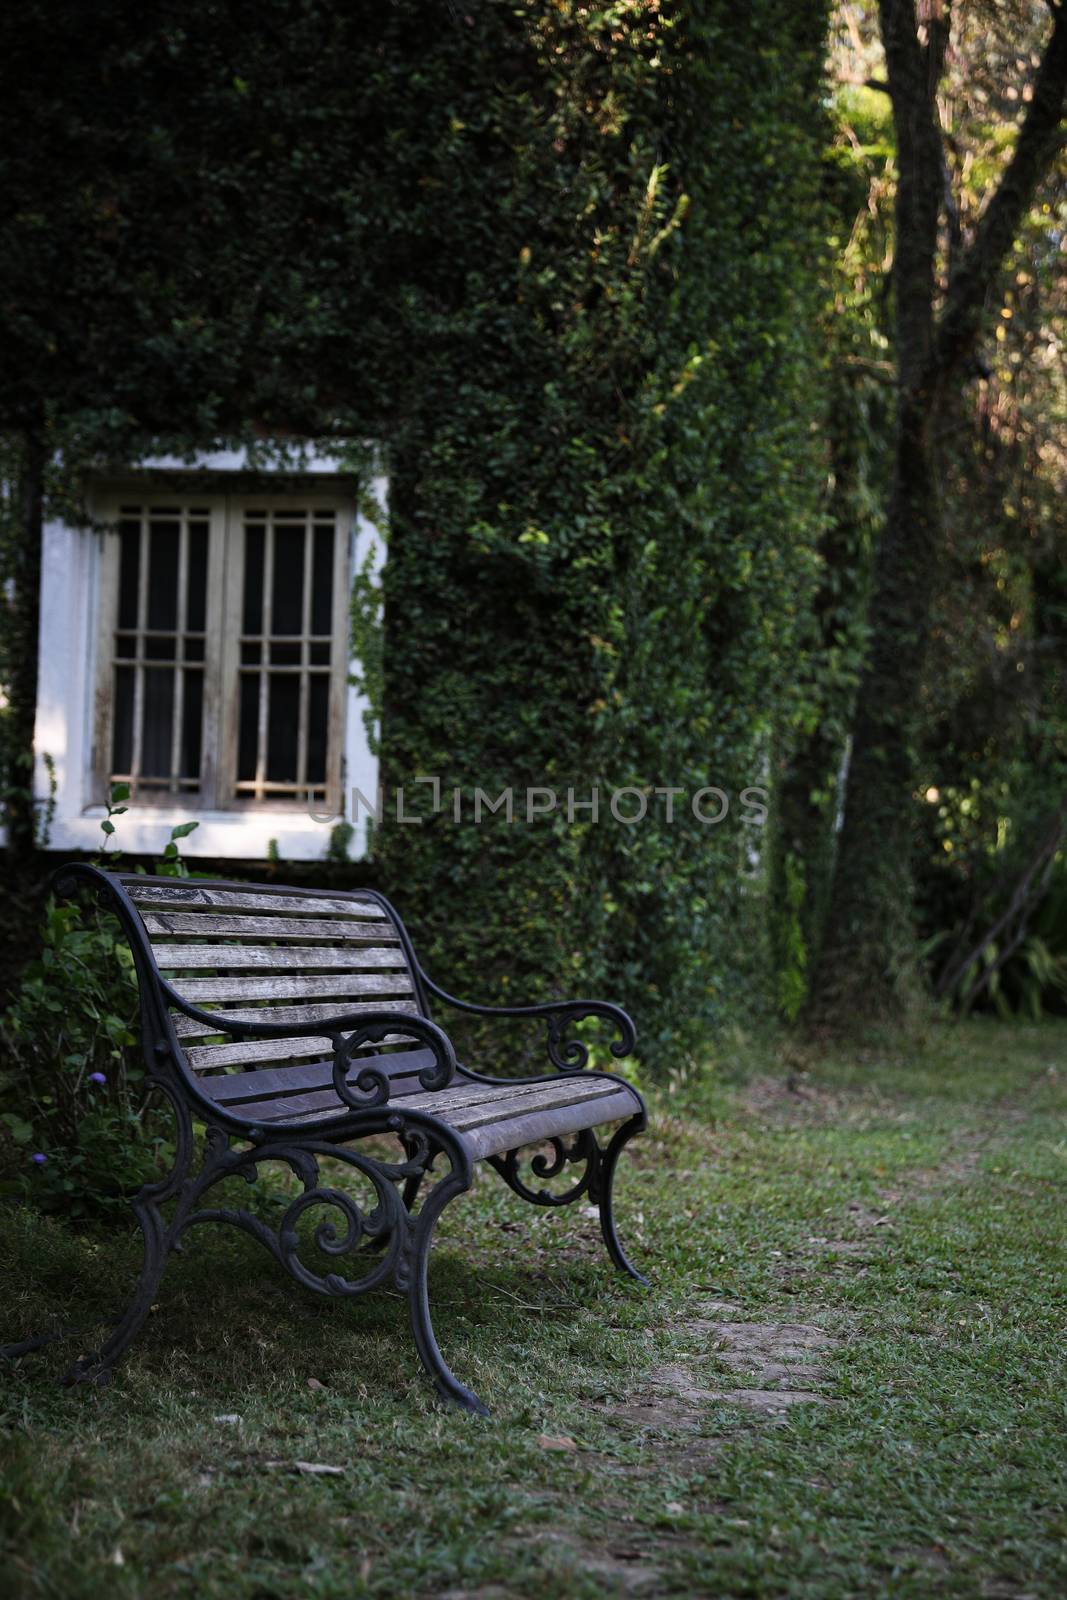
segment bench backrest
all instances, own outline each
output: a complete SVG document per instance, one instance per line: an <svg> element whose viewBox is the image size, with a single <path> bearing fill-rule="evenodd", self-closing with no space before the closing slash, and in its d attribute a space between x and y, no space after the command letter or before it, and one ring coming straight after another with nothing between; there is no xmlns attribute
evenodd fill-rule
<svg viewBox="0 0 1067 1600"><path fill-rule="evenodd" d="M422 1012L406 934L389 907L370 892L307 891L233 882L158 878L126 873L115 874L141 919L163 977L187 1003L225 1018L272 1023L303 1023L384 1009L417 1014ZM341 1107L332 1087L332 1045L327 1035L255 1040L223 1040L210 1027L172 1008L172 1021L188 1062L217 1101L258 1121L287 1120ZM393 1095L418 1088L417 1073L433 1060L431 1054L400 1033L368 1047L353 1060L353 1073L372 1058L394 1079Z"/></svg>

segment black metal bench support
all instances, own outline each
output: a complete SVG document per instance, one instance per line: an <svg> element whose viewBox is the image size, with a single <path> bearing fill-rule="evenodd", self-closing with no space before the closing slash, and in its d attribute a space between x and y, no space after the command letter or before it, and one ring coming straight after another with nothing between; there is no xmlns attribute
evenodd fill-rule
<svg viewBox="0 0 1067 1600"><path fill-rule="evenodd" d="M221 1128L208 1128L201 1170L191 1173L193 1137L188 1115L181 1102L171 1096L179 1122L179 1159L165 1181L144 1187L131 1203L142 1234L143 1260L132 1299L101 1348L79 1357L62 1381L107 1383L116 1364L144 1326L157 1296L169 1254L180 1249L184 1233L195 1224L211 1222L234 1225L259 1240L299 1284L315 1293L340 1298L357 1297L391 1280L406 1297L418 1355L442 1396L473 1412L486 1414L486 1406L449 1370L435 1338L430 1311L427 1276L434 1226L447 1203L473 1183L471 1165L461 1146L439 1129L430 1138L422 1128L405 1126L402 1116L390 1116L383 1131L397 1134L406 1148L403 1162L384 1162L352 1148L317 1139L301 1140L291 1134L238 1148ZM243 1208L201 1205L210 1188L235 1175L255 1184L261 1163L284 1162L304 1185L276 1229ZM319 1206L338 1214L340 1225L328 1216L314 1228L317 1249L338 1259L358 1257L369 1269L354 1280L337 1273L315 1274L300 1259L297 1225L303 1213ZM348 1192L319 1184L319 1159L341 1160L362 1174L374 1187L377 1203L364 1212ZM435 1159L446 1154L450 1167L430 1188L417 1212L412 1207ZM170 1200L177 1201L169 1222L160 1208Z"/></svg>
<svg viewBox="0 0 1067 1600"><path fill-rule="evenodd" d="M520 1176L521 1150L512 1150L503 1155L487 1157L487 1161L513 1191L528 1203L541 1207L556 1208L570 1204L585 1196L598 1207L601 1230L609 1256L620 1270L647 1288L649 1282L629 1261L619 1239L614 1219L613 1200L614 1173L619 1155L628 1141L646 1125L644 1115L638 1115L621 1124L605 1148L599 1144L593 1129L581 1131L570 1144L558 1136L546 1141L552 1154L538 1153L531 1158L531 1170L538 1179L558 1178L566 1166L584 1162L584 1170L573 1184L559 1193L547 1188L533 1189Z"/></svg>

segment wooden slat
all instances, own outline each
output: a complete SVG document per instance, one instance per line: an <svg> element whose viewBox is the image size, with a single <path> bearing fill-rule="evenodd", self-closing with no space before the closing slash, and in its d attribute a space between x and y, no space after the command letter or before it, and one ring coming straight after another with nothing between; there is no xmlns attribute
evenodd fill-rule
<svg viewBox="0 0 1067 1600"><path fill-rule="evenodd" d="M407 1099L406 1106L440 1115L451 1126L461 1130L508 1120L516 1116L545 1109L578 1104L613 1094L619 1086L613 1081L575 1074L545 1083L518 1083L505 1089L492 1085L488 1093L476 1095L459 1094L449 1102L448 1098L454 1091L422 1092Z"/></svg>
<svg viewBox="0 0 1067 1600"><path fill-rule="evenodd" d="M312 1036L277 1039L250 1040L232 1044L189 1046L185 1052L191 1066L198 1072L208 1072L234 1065L250 1066L257 1061L261 1062L305 1058L327 1054L333 1049L328 1036ZM377 1049L384 1043L412 1043L410 1037L398 1032L376 1042Z"/></svg>
<svg viewBox="0 0 1067 1600"><path fill-rule="evenodd" d="M517 1083L506 1086L459 1083L444 1091L422 1091L416 1074L432 1058L427 1050L380 1057L374 1064L384 1066L395 1079L391 1098L437 1117L458 1131L472 1133L487 1147L506 1149L523 1140L507 1130L563 1130L596 1124L596 1105L613 1102L612 1117L630 1114L627 1091L614 1082L590 1076L565 1077L545 1083ZM332 1088L330 1062L323 1061L281 1071L266 1070L208 1080L209 1089L219 1101L254 1121L287 1126L345 1110ZM552 1118L547 1125L537 1119Z"/></svg>
<svg viewBox="0 0 1067 1600"><path fill-rule="evenodd" d="M233 977L185 979L179 984L182 997L192 1003L252 1000L276 1000L331 996L340 998L368 994L388 996L412 993L414 982L406 971L382 971L368 973L342 973L323 975L276 975L252 978Z"/></svg>
<svg viewBox="0 0 1067 1600"><path fill-rule="evenodd" d="M420 1091L402 1097L404 1106L430 1112L470 1140L476 1160L488 1155L629 1116L637 1109L636 1097L616 1082L584 1078L577 1094L570 1077L537 1088L550 1090L550 1094L518 1094L506 1091L494 1101L454 1110L439 1108L441 1093ZM285 1127L344 1113L331 1089L292 1097L245 1103L233 1109L255 1121Z"/></svg>
<svg viewBox="0 0 1067 1600"><path fill-rule="evenodd" d="M350 922L334 919L299 919L286 917L216 916L205 912L142 912L142 920L149 935L239 936L243 938L356 940L397 941L399 936L390 923Z"/></svg>
<svg viewBox="0 0 1067 1600"><path fill-rule="evenodd" d="M176 945L155 945L153 952L158 966L168 970L198 968L233 969L237 968L284 969L342 969L407 968L406 958L400 948L330 949L320 947L283 947L204 945Z"/></svg>
<svg viewBox="0 0 1067 1600"><path fill-rule="evenodd" d="M252 1100L266 1102L275 1097L283 1097L286 1105L296 1096L315 1090L328 1090L327 1100L333 1098L332 1081L332 1061L318 1060L282 1069L264 1069L247 1073L229 1074L205 1082L205 1086L219 1103L230 1105ZM386 1071L392 1082L392 1096L404 1096L406 1079L420 1090L417 1074L433 1063L432 1053L425 1048L380 1055L372 1064ZM348 1074L353 1083L357 1075L368 1063L361 1063Z"/></svg>
<svg viewBox="0 0 1067 1600"><path fill-rule="evenodd" d="M219 1011L213 1014L219 1019L215 1026L201 1022L177 1012L173 1018L176 1032L181 1038L203 1037L228 1031L228 1024L234 1021L283 1024L288 1023L321 1022L344 1015L365 1013L376 1010L402 1011L413 1015L417 1009L411 1000L397 1000L392 996L383 996L379 999L300 1006L266 1007Z"/></svg>
<svg viewBox="0 0 1067 1600"><path fill-rule="evenodd" d="M314 915L335 917L384 918L387 912L375 902L337 897L284 895L253 887L226 889L206 888L176 880L169 882L139 878L124 880L124 888L136 905L159 905L191 910L208 909L284 912L293 915Z"/></svg>

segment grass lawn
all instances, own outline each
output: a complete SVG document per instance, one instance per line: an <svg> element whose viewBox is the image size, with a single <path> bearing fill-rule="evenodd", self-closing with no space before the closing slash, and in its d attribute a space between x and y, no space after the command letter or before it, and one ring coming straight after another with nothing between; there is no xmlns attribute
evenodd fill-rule
<svg viewBox="0 0 1067 1600"><path fill-rule="evenodd" d="M608 1595L1062 1597L1067 1591L1067 1466L1064 1353L1067 1026L978 1023L937 1031L920 1051L885 1043L802 1058L743 1044L720 1050L714 1081L652 1091L654 1128L622 1157L619 1228L655 1284L649 1293L615 1275L581 1206L554 1215L523 1206L488 1169L442 1220L431 1278L437 1335L450 1364L493 1408L488 1421L441 1408L416 1362L402 1302L385 1294L353 1305L317 1299L292 1286L253 1241L231 1230L199 1229L169 1267L157 1313L109 1387L63 1390L53 1382L78 1349L59 1345L4 1370L0 1552L2 1593L14 1597L267 1597ZM119 1306L138 1255L133 1240L8 1210L1 1243L5 1340ZM340 1469L330 1475L297 1470L297 1461Z"/></svg>

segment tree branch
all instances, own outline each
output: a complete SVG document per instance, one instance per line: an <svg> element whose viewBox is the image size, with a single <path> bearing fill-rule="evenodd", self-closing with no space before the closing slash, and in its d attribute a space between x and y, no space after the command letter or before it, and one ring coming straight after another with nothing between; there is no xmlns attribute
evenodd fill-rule
<svg viewBox="0 0 1067 1600"><path fill-rule="evenodd" d="M938 321L933 357L934 375L941 381L959 368L977 338L985 299L1016 237L1025 214L1040 183L1067 134L1062 117L1067 93L1067 7L1062 0L1049 0L1054 24L1034 85L1034 93L1021 126L1014 153L980 221L973 241L950 280L945 306Z"/></svg>

